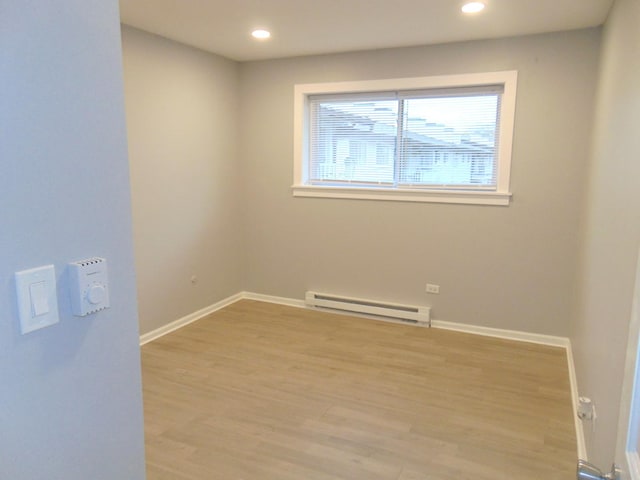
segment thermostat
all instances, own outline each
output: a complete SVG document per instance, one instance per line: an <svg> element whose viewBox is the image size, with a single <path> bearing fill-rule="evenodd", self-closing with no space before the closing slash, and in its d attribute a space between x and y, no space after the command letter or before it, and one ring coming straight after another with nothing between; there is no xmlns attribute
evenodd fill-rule
<svg viewBox="0 0 640 480"><path fill-rule="evenodd" d="M107 261L103 258L96 257L71 263L68 265L69 269L72 308L73 314L77 316L85 316L89 314L94 313L109 307L109 294L107 268Z"/></svg>

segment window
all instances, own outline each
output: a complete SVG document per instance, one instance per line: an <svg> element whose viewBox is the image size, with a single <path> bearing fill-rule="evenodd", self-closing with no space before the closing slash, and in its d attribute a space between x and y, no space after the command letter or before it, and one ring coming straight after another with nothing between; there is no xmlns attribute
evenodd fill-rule
<svg viewBox="0 0 640 480"><path fill-rule="evenodd" d="M344 83L297 85L295 89L295 138L294 195L302 196L507 205L510 199L509 182L511 147L515 106L516 72L495 73Z"/></svg>

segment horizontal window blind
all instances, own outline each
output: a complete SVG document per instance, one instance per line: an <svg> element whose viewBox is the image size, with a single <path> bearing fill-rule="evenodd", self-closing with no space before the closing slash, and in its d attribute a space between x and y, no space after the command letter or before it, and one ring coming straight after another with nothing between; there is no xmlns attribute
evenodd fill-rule
<svg viewBox="0 0 640 480"><path fill-rule="evenodd" d="M394 160L398 127L398 100L367 98L361 97L352 101L336 99L310 99L311 118L310 145L310 181L316 183L322 182L327 183L385 184L390 185L394 184Z"/></svg>
<svg viewBox="0 0 640 480"><path fill-rule="evenodd" d="M489 86L425 90L309 96L309 112L310 118L308 180L309 184L451 189L496 190L497 161L500 102L503 86Z"/></svg>

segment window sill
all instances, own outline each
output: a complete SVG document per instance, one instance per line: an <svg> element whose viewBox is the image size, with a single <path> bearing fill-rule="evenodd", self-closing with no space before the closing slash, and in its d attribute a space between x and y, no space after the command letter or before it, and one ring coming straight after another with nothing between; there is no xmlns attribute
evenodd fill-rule
<svg viewBox="0 0 640 480"><path fill-rule="evenodd" d="M459 191L451 190L429 190L407 189L387 190L372 188L364 188L360 187L354 188L301 185L294 185L292 188L294 197L326 198L397 201L408 202L439 203L509 206L512 193Z"/></svg>

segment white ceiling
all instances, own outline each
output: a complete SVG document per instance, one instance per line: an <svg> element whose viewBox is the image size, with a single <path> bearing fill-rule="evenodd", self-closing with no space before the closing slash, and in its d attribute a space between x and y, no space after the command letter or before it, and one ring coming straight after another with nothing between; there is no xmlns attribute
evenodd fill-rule
<svg viewBox="0 0 640 480"><path fill-rule="evenodd" d="M123 23L239 61L406 46L421 45L568 30L596 26L603 23L613 0L486 0L487 8L480 14L467 16L460 13L461 1L457 0L120 0L121 18ZM260 42L251 38L250 33L254 28L266 28L274 34L270 40Z"/></svg>

